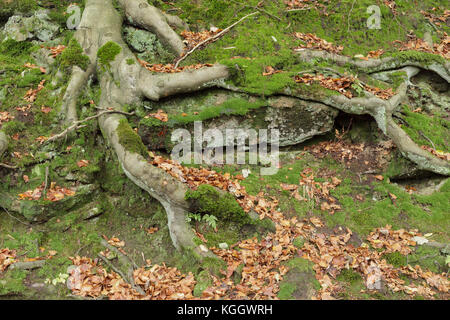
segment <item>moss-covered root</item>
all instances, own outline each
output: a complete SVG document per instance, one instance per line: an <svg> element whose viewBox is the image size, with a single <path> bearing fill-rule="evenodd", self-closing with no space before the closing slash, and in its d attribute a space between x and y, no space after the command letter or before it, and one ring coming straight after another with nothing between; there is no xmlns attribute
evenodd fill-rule
<svg viewBox="0 0 450 320"><path fill-rule="evenodd" d="M374 59L362 60L323 51L311 50L303 50L298 52L297 56L300 61L310 61L314 59L322 59L331 61L340 66L351 65L367 73L372 73L396 69L409 66L416 67L427 70L432 71L436 73L448 82L450 82L450 63L440 56L428 53L412 51L399 52L392 56L379 59Z"/></svg>
<svg viewBox="0 0 450 320"><path fill-rule="evenodd" d="M7 137L3 131L0 131L0 158L7 149L8 147L8 141Z"/></svg>
<svg viewBox="0 0 450 320"><path fill-rule="evenodd" d="M123 8L126 16L130 22L140 27L148 30L156 34L161 42L162 42L177 54L181 55L184 49L184 45L181 39L169 25L169 22L175 23L175 21L180 25L180 21L172 18L168 19L161 11L145 2L137 0L119 0L119 2Z"/></svg>
<svg viewBox="0 0 450 320"><path fill-rule="evenodd" d="M450 174L450 163L444 160L442 160L434 156L430 153L422 149L395 123L391 117L388 117L387 122L387 134L393 141L405 157L417 164L420 169L425 170L444 175L449 176Z"/></svg>
<svg viewBox="0 0 450 320"><path fill-rule="evenodd" d="M96 66L96 55L98 48L98 42L94 40L99 38L98 29L94 27L97 22L97 16L102 16L102 3L99 1L89 1L87 5L79 26L71 42L68 49L74 48L68 51L73 53L73 57L66 53L61 65L64 69L68 65L72 65L71 76L68 86L64 95L61 110L61 114L65 124L71 124L78 120L76 106L78 98L91 75L95 72ZM80 55L79 46L87 56Z"/></svg>

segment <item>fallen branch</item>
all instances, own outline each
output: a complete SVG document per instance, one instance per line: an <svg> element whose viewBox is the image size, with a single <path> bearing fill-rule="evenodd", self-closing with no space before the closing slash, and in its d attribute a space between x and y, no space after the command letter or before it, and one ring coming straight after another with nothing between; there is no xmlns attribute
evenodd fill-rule
<svg viewBox="0 0 450 320"><path fill-rule="evenodd" d="M251 13L243 17L239 20L223 30L215 35L203 41L198 44L193 48L179 58L175 65L175 70L179 65L181 61L182 61L200 47L207 43L211 42L215 42L217 40L226 33L228 32L235 26L249 17L259 13L261 12L257 11L252 13Z"/></svg>
<svg viewBox="0 0 450 320"><path fill-rule="evenodd" d="M16 269L25 270L31 270L39 268L42 268L45 264L46 260L35 260L37 261L22 262L18 262L14 263L11 265L9 267L10 270Z"/></svg>
<svg viewBox="0 0 450 320"><path fill-rule="evenodd" d="M11 169L15 170L13 169L18 169L18 167L16 166L9 165L4 163L0 163L0 167L2 167L7 169Z"/></svg>

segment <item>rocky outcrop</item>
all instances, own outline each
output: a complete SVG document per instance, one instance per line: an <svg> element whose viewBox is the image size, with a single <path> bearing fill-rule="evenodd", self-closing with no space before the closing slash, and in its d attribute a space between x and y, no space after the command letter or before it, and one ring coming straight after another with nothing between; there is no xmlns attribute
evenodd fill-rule
<svg viewBox="0 0 450 320"><path fill-rule="evenodd" d="M169 115L169 121L161 124L158 128L140 125L139 134L149 149L164 149L168 151L173 147L170 142L172 132L180 127L194 133L194 124L172 121L170 115L171 113L179 114L183 112L187 114L192 114L194 110L199 110L207 108L217 108L218 117L213 117L202 121L203 132L210 129L219 129L225 139L227 129L255 129L258 133L258 129L268 129L270 138L270 130L278 129L280 133L279 144L283 147L297 144L312 138L317 135L322 135L332 130L338 111L321 103L309 102L296 98L280 96L267 99L257 108L250 108L244 115L231 108L233 102L241 104L245 100L250 105L258 101L256 98L243 94L220 90L212 90L209 94L197 95L193 97L177 97L157 104L157 108L165 110ZM221 144L214 144L214 147L222 147L227 145L226 140ZM263 143L260 137L258 143Z"/></svg>
<svg viewBox="0 0 450 320"><path fill-rule="evenodd" d="M12 39L18 41L25 41L31 39L36 39L45 42L54 38L59 33L59 26L51 22L45 10L38 10L30 17L26 17L19 15L11 16L0 34L0 39L6 40L7 39Z"/></svg>

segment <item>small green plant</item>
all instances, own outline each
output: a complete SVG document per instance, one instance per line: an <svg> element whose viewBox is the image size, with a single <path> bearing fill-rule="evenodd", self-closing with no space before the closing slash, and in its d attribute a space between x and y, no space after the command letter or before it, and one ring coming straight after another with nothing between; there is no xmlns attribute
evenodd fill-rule
<svg viewBox="0 0 450 320"><path fill-rule="evenodd" d="M206 214L202 216L201 214L197 213L189 213L186 218L187 222L189 223L193 221L195 221L197 224L201 222L205 222L208 226L215 230L217 229L217 222L218 220L216 216Z"/></svg>

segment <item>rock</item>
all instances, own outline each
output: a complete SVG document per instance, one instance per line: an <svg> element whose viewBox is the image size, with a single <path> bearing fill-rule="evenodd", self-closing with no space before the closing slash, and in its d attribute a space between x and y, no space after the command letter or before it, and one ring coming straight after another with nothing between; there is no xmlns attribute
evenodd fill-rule
<svg viewBox="0 0 450 320"><path fill-rule="evenodd" d="M8 22L6 23L2 32L2 36L3 40L9 39L13 39L17 41L24 41L30 39L36 38L41 41L45 42L54 38L59 31L59 26L51 22L45 10L38 10L30 17L24 17L20 15L16 15L9 18Z"/></svg>
<svg viewBox="0 0 450 320"><path fill-rule="evenodd" d="M324 134L332 130L334 124L334 120L338 114L338 111L323 104L309 102L294 98L286 97L278 97L269 99L269 104L271 108L267 109L265 120L269 122L268 129L276 129L280 130L280 146L285 146L294 145L305 141L315 136Z"/></svg>
<svg viewBox="0 0 450 320"><path fill-rule="evenodd" d="M256 99L246 94L232 93L222 90L208 90L208 94L199 94L193 97L175 97L157 104L154 109L164 109L169 115L185 113L191 116L196 110L209 109L216 107L220 116L202 120L203 132L212 128L221 131L224 141L215 141L209 147L222 147L232 144L226 138L226 129L256 130L258 137L258 143L264 143L258 130L267 128L270 140L271 130L277 128L280 132L279 143L280 147L293 145L303 142L316 136L324 134L332 130L338 111L321 103L310 102L288 97L274 97L267 100L266 105L253 109L249 109L246 114L232 114L231 110L227 109L226 104L235 101L239 102L246 101L250 104L256 102ZM164 149L171 151L174 145L170 144L171 131L181 128L188 129L193 137L194 129L194 123L173 123L169 121L167 128L157 128L140 125L138 132L144 143L151 149Z"/></svg>
<svg viewBox="0 0 450 320"><path fill-rule="evenodd" d="M416 242L418 245L422 245L427 243L429 242L428 239L427 239L423 237L416 236L411 239Z"/></svg>
<svg viewBox="0 0 450 320"><path fill-rule="evenodd" d="M229 248L228 244L226 243L221 243L217 246L219 246L219 248L225 250Z"/></svg>
<svg viewBox="0 0 450 320"><path fill-rule="evenodd" d="M142 59L142 60L151 62L156 60L158 56L163 57L163 58L170 54L167 52L159 41L155 34L148 31L139 29L129 26L128 26L123 29L124 34L124 38L131 48L138 52L138 58Z"/></svg>

